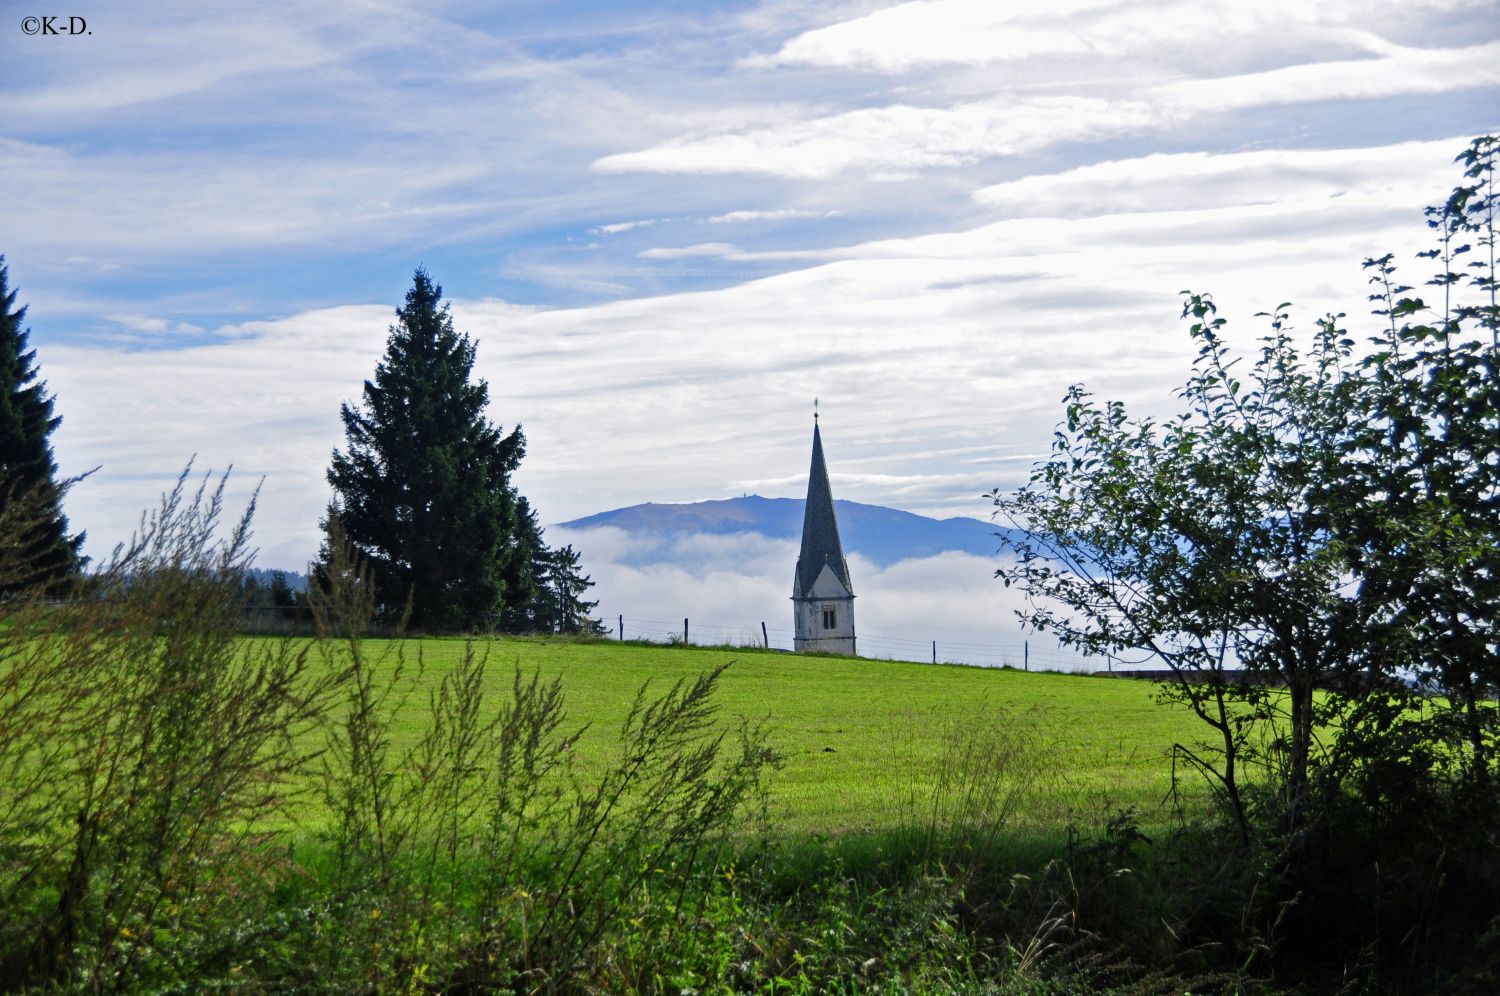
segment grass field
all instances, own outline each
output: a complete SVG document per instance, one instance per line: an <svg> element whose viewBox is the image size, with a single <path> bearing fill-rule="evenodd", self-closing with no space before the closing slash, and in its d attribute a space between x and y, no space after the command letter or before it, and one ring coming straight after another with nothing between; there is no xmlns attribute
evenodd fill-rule
<svg viewBox="0 0 1500 996"><path fill-rule="evenodd" d="M1467 955L1448 940L1494 920L1488 878L1455 874L1492 863L1493 837L1474 835L1462 863L1401 865L1402 847L1358 821L1355 835L1306 834L1313 870L1283 869L1201 817L1170 828L1171 745L1201 739L1199 723L1142 681L715 648L543 639L365 641L357 669L337 642L308 646L311 674L295 667L298 645L240 636L224 627L209 654L155 656L159 630L143 627L123 658L148 666L84 672L127 679L94 683L109 705L55 684L47 689L74 712L34 710L44 748L53 729L87 750L63 778L0 779L30 823L0 824L0 886L19 898L0 932L0 988L51 991L116 973L124 991L255 991L952 992L988 993L1329 991L1369 949L1363 918L1386 873L1405 876L1378 903L1411 921L1439 908L1458 929L1392 960L1391 977L1420 992ZM762 769L763 750L727 750L716 766L702 747L705 722L733 730L742 716L761 726L757 741L780 758L775 770ZM523 690L516 720L493 734L481 716L501 714L517 673L558 680L567 717L559 730L552 693ZM672 687L724 666L710 712ZM429 699L451 674L464 679L434 734ZM667 705L632 724L625 754L619 730L641 691ZM763 786L771 823L763 828L744 804ZM1209 815L1201 782L1188 783L1189 817ZM49 961L57 922L81 939ZM1301 943L1334 923L1351 927L1329 945ZM253 692L266 674L288 676L267 699ZM487 658L482 675L465 660L472 649Z"/></svg>
<svg viewBox="0 0 1500 996"><path fill-rule="evenodd" d="M599 766L616 748L616 734L637 691L648 680L654 693L728 661L718 700L726 725L744 717L763 720L783 768L770 776L770 810L777 829L800 834L843 834L898 826L931 795L931 784L941 767L953 764L955 747L1002 740L1010 771L1037 774L1038 786L1012 820L1013 825L1057 831L1072 819L1092 817L1114 806L1136 806L1147 825L1169 817L1170 746L1200 737L1200 724L1182 710L1160 705L1150 683L1071 675L785 654L745 648L717 649L538 638L503 638L477 645L488 650L488 681L496 703L508 692L514 668L562 679L570 728L589 724L576 750L583 771ZM393 732L398 742L415 740L426 721L427 693L465 652L464 640L432 638L407 641L408 660L420 653L424 672L400 711ZM1200 784L1187 782L1189 796L1200 794Z"/></svg>

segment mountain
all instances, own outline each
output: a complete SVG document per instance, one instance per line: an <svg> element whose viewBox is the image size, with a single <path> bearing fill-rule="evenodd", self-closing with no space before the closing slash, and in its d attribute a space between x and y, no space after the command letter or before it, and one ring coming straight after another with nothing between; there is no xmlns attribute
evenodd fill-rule
<svg viewBox="0 0 1500 996"><path fill-rule="evenodd" d="M857 553L883 567L902 560L932 556L942 552L957 551L984 557L995 557L1000 546L999 533L1009 531L983 520L963 517L936 519L886 507L835 499L835 508L844 554ZM582 530L609 526L629 533L665 537L698 534L724 535L756 533L773 539L798 540L802 529L804 501L800 499L748 496L739 498L682 504L647 503L600 513L560 524L565 529Z"/></svg>

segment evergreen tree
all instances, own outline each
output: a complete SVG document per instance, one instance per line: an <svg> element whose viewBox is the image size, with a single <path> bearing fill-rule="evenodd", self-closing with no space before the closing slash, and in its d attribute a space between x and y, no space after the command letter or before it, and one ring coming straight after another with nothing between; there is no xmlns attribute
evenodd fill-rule
<svg viewBox="0 0 1500 996"><path fill-rule="evenodd" d="M586 601L583 596L593 585L592 579L582 573L579 553L568 544L559 549L549 552L541 601L547 613L545 629L566 634L598 636L605 632L603 623L591 616L598 601Z"/></svg>
<svg viewBox="0 0 1500 996"><path fill-rule="evenodd" d="M29 331L23 327L26 307L15 308L17 293L8 289L8 271L0 254L0 498L6 519L23 518L24 524L15 547L5 551L6 566L0 581L0 594L38 587L51 587L76 573L83 562L79 552L85 534L70 535L60 502L69 482L59 483L49 436L62 421L54 412L54 399L38 376L35 351L28 348Z"/></svg>
<svg viewBox="0 0 1500 996"><path fill-rule="evenodd" d="M410 626L425 629L473 629L489 625L507 602L530 599L519 587L528 554L516 535L525 509L509 480L524 454L524 437L519 426L506 436L487 420L488 384L470 380L476 349L468 336L456 333L440 287L419 267L372 381L364 382L362 406L341 406L347 449L334 451L327 477L336 494L328 515L339 520L351 546L368 560L380 612L387 618L400 618L410 599Z"/></svg>
<svg viewBox="0 0 1500 996"><path fill-rule="evenodd" d="M506 587L508 593L500 627L507 632L532 632L550 629L544 618L545 581L550 562L550 553L542 538L542 528L536 513L526 498L518 498L517 523L507 561Z"/></svg>
<svg viewBox="0 0 1500 996"><path fill-rule="evenodd" d="M269 588L269 595L270 605L278 609L287 609L296 608L299 604L298 592L290 586L284 571L277 570L273 572L272 578Z"/></svg>
<svg viewBox="0 0 1500 996"><path fill-rule="evenodd" d="M507 590L514 593L514 600L508 600L501 621L501 628L509 632L534 632L597 635L604 631L602 623L588 617L598 603L583 600L583 596L593 585L592 580L581 572L579 554L569 546L554 550L545 544L537 514L524 497L519 499L519 514Z"/></svg>

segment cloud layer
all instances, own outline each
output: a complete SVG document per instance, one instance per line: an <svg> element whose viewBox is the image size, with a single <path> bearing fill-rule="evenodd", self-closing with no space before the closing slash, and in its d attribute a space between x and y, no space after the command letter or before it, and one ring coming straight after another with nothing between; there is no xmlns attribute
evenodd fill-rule
<svg viewBox="0 0 1500 996"><path fill-rule="evenodd" d="M685 617L693 642L761 645L763 622L772 647L792 649L791 576L797 553L796 542L772 540L755 534L675 536L668 540L643 539L610 527L572 531L553 526L546 539L584 551L583 566L596 583L589 596L600 601L596 613L615 636L623 618L626 638L664 641L680 637ZM1051 639L1022 632L1014 611L1024 606L1020 596L992 579L999 561L954 552L902 561L881 570L859 556L849 557L856 593L855 612L859 651L866 656L930 661L936 641L938 660L991 666L1031 664L1038 669L1089 670L1106 666L1057 646Z"/></svg>
<svg viewBox="0 0 1500 996"><path fill-rule="evenodd" d="M903 177L924 169L958 166L1040 150L1062 143L1142 134L1154 137L1171 128L1190 126L1201 117L1274 105L1432 94L1500 86L1500 42L1452 50L1417 50L1389 46L1389 51L1376 57L1303 64L1263 72L1175 82L1141 88L1124 97L1006 95L937 107L896 104L850 111L746 131L682 138L648 149L600 158L594 166L603 171L651 171L669 173L762 173L799 179L824 179L855 169L880 178Z"/></svg>
<svg viewBox="0 0 1500 996"><path fill-rule="evenodd" d="M492 301L455 301L454 320L480 342L477 373L490 381L496 421L524 423L531 443L520 481L551 522L638 502L725 497L744 491L796 495L802 486L813 396L823 401L825 439L838 496L938 514L986 515L985 491L1017 484L1050 433L1064 387L1075 381L1155 411L1167 406L1189 356L1186 337L1177 326L1178 292L1186 286L1215 293L1247 346L1260 331L1248 316L1282 300L1294 301L1305 325L1326 309L1359 313L1364 291L1360 258L1420 246L1427 183L1461 143L1454 139L1389 148L1289 155L1149 156L983 188L975 197L997 219L967 230L820 250L801 269L720 289L553 310ZM267 479L262 534L269 553L296 564L316 547L315 524L327 497L321 474L339 437L337 405L354 399L383 347L389 308L371 305L321 309L278 320L220 327L194 348L119 353L112 344L53 348L45 372L65 404L58 446L70 467L105 466L73 499L81 517L115 536L190 452ZM733 247L693 245L679 254L728 253Z"/></svg>

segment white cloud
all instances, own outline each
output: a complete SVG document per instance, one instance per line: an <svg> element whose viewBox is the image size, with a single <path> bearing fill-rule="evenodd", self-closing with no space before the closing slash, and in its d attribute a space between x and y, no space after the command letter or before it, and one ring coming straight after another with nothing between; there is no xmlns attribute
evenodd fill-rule
<svg viewBox="0 0 1500 996"><path fill-rule="evenodd" d="M98 555L129 535L138 519L195 453L200 468L236 468L232 502L242 502L262 475L266 480L256 532L267 563L299 569L316 551L316 522L328 494L321 478L333 446L339 442L338 405L356 397L382 348L391 308L351 306L310 312L277 322L260 322L226 329L224 340L186 349L123 352L112 345L50 347L43 372L57 396L64 420L55 437L65 474L100 466L101 471L75 488L67 503L74 527L90 530L90 552Z"/></svg>
<svg viewBox="0 0 1500 996"><path fill-rule="evenodd" d="M12 117L56 120L71 117L95 118L126 109L219 89L248 77L300 73L339 61L339 48L322 43L320 34L353 12L329 9L329 4L315 10L285 6L279 11L268 4L237 8L210 19L188 4L162 3L154 10L113 10L88 14L100 41L80 43L57 57L78 69L47 85L14 78L8 87L7 110ZM100 54L98 45L127 32L130 36L130 60L119 60L113 47Z"/></svg>
<svg viewBox="0 0 1500 996"><path fill-rule="evenodd" d="M617 234L640 228L647 227L657 224L658 220L653 218L633 221L629 221L603 225L589 229L590 234Z"/></svg>
<svg viewBox="0 0 1500 996"><path fill-rule="evenodd" d="M1031 6L987 0L915 0L797 34L773 54L750 57L744 63L751 68L802 67L854 69L886 73L902 73L935 66L996 64L1021 60L1079 56L1124 59L1169 51L1191 60L1194 46L1210 46L1219 61L1242 59L1248 54L1306 47L1382 52L1393 46L1376 32L1408 30L1413 13L1483 7L1481 0L1443 0L1388 10L1349 0L1327 0L1313 5L1291 0L1194 0L1190 3L1075 0Z"/></svg>
<svg viewBox="0 0 1500 996"><path fill-rule="evenodd" d="M1069 30L1066 16L1114 5L1119 0L1097 0L1049 5L1047 15L1027 17L1023 7L980 0L920 0L883 9L862 17L805 32L786 42L775 55L747 58L746 66L762 68L793 65L866 69L895 73L919 66L946 63L985 63L1036 55L1088 53L1091 41L1077 30Z"/></svg>
<svg viewBox="0 0 1500 996"><path fill-rule="evenodd" d="M294 567L314 551L329 451L342 442L337 410L375 369L395 299L366 304L383 277L425 258L453 291L455 321L476 337L497 421L524 422L531 445L518 482L551 520L641 501L719 497L761 480L795 493L806 459L808 403L822 397L826 438L840 495L942 514L985 515L984 490L1014 483L1049 436L1064 385L1077 379L1138 405L1166 405L1188 352L1174 322L1182 286L1214 291L1247 340L1258 330L1243 316L1290 297L1304 316L1332 307L1359 314L1363 255L1419 244L1422 207L1452 186L1447 156L1495 121L1491 89L1498 60L1486 4L1084 2L1050 7L995 3L773 0L747 10L665 4L618 14L539 4L493 16L479 4L417 9L346 2L301 14L286 0L248 7L120 0L89 45L17 45L0 162L12 274L30 300L43 368L65 418L55 443L68 472L104 465L69 501L96 550L119 539L194 451L204 465L234 463L246 487L266 475L259 530L268 561ZM1464 137L1427 147L1147 157L1143 151L1388 144L1447 131ZM695 245L643 247L636 237L602 238L666 220L721 225ZM1408 95L1359 118L1334 103L1282 111L1289 102ZM504 293L546 305L527 309L483 296Z"/></svg>
<svg viewBox="0 0 1500 996"><path fill-rule="evenodd" d="M379 244L410 238L413 233L451 233L454 223L482 207L460 191L486 172L478 161L431 162L427 155L408 152L373 162L321 161L290 163L274 157L244 156L230 162L212 153L116 152L81 155L65 148L0 138L0 185L17 192L11 220L28 250L94 248L101 252L151 253L323 243L344 238ZM128 196L121 196L121 177L129 177Z"/></svg>
<svg viewBox="0 0 1500 996"><path fill-rule="evenodd" d="M721 174L757 173L804 180L823 180L845 172L861 171L876 178L904 177L926 169L961 166L1083 140L1094 142L1125 135L1148 135L1227 111L1274 105L1440 93L1500 85L1500 41L1461 49L1427 50L1386 46L1379 57L1308 63L1262 72L1185 80L1120 91L1118 96L1037 96L1012 90L986 99L934 106L894 104L802 119L767 127L686 136L645 149L602 157L593 164L598 171Z"/></svg>
<svg viewBox="0 0 1500 996"><path fill-rule="evenodd" d="M934 557L905 560L880 571L854 557L850 570L857 589L856 623L863 636L860 642L863 654L928 660L932 642L936 641L939 660L1020 666L1023 641L1030 640L1040 660L1044 646L1050 655L1059 652L1053 641L1023 633L1014 612L1025 605L1021 594L1000 584L993 575L1001 560L958 553L945 553Z"/></svg>
<svg viewBox="0 0 1500 996"><path fill-rule="evenodd" d="M1235 206L1288 205L1347 197L1376 201L1413 203L1430 194L1431 181L1452 161L1455 145L1446 141L1407 143L1372 149L1305 150L1283 149L1221 154L1195 153L1161 154L1099 163L1057 173L1035 175L983 188L974 193L975 200L1009 217L1079 217L1095 215L1211 209Z"/></svg>
<svg viewBox="0 0 1500 996"><path fill-rule="evenodd" d="M1164 106L1206 113L1222 113L1235 109L1272 105L1440 93L1500 85L1500 42L1455 49L1429 50L1392 47L1390 53L1377 58L1309 63L1252 74L1177 82L1156 89L1156 99Z"/></svg>
<svg viewBox="0 0 1500 996"><path fill-rule="evenodd" d="M835 210L819 211L796 209L778 209L774 210L745 210L733 211L707 218L707 222L715 224L723 224L808 218L830 218L838 216L841 212Z"/></svg>
<svg viewBox="0 0 1500 996"><path fill-rule="evenodd" d="M123 330L148 336L159 337L165 335L179 335L190 336L203 334L204 330L201 326L179 322L172 322L162 318L139 315L122 314L106 316L108 320L119 326Z"/></svg>
<svg viewBox="0 0 1500 996"><path fill-rule="evenodd" d="M638 254L642 259L676 259L680 258L728 256L738 253L738 248L732 244L717 242L695 244L683 247L663 248L659 247L645 250Z"/></svg>
<svg viewBox="0 0 1500 996"><path fill-rule="evenodd" d="M682 619L690 619L690 635L700 642L761 643L761 621L779 638L787 627L789 584L797 548L792 541L773 541L757 535L717 536L691 534L672 538L666 549L644 548L641 540L614 529L567 530L551 526L544 535L551 545L571 544L580 552L583 568L596 583L589 597L599 601L597 612L615 632L619 617L624 616L627 638L663 639L682 632Z"/></svg>
<svg viewBox="0 0 1500 996"><path fill-rule="evenodd" d="M10 194L6 251L17 258L53 260L84 254L127 258L136 270L188 259L201 264L248 250L290 246L309 251L304 266L394 246L415 256L433 246L501 244L517 232L579 230L641 200L606 189L586 167L600 153L632 141L654 141L713 117L712 108L686 105L664 114L630 86L642 84L628 59L593 69L530 56L513 36L511 16L342 0L310 10L286 0L247 5L119 0L103 21L90 14L93 38L77 44L7 46L7 116L0 133L0 182ZM745 113L751 121L778 113L769 101ZM719 207L689 205L696 215Z"/></svg>
<svg viewBox="0 0 1500 996"><path fill-rule="evenodd" d="M861 170L891 179L929 168L970 164L985 158L1035 150L1063 141L1096 138L1153 127L1161 117L1145 104L1066 96L993 99L946 107L891 106L863 109L756 130L681 139L641 151L606 156L593 163L596 169L606 172L648 171L670 173L759 173L803 179L826 179L844 171Z"/></svg>

